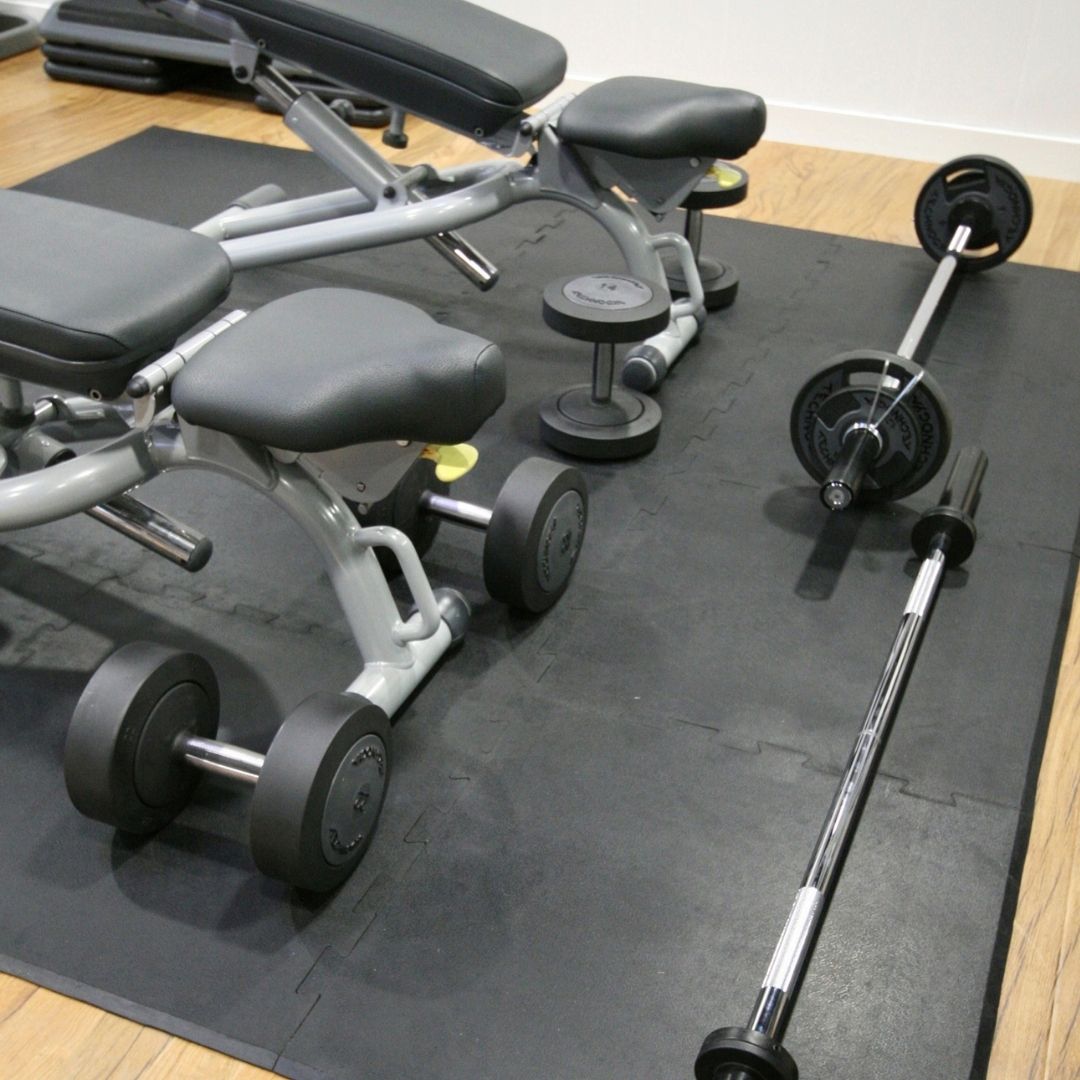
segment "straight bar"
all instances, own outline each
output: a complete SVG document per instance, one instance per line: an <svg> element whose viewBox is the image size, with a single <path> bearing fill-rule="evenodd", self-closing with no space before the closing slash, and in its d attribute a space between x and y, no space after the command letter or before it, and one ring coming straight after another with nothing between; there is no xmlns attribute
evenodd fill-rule
<svg viewBox="0 0 1080 1080"><path fill-rule="evenodd" d="M959 225L951 238L946 254L939 263L921 302L896 353L905 359L912 360L926 330L959 263L959 258L969 243L972 231L968 225Z"/></svg>
<svg viewBox="0 0 1080 1080"><path fill-rule="evenodd" d="M928 618L946 563L946 553L936 545L923 561L910 594L888 658L824 824L780 940L777 945L751 1015L748 1027L775 1040L781 1038L793 997L803 977L808 959L839 869L856 826L886 738L898 708L921 644Z"/></svg>

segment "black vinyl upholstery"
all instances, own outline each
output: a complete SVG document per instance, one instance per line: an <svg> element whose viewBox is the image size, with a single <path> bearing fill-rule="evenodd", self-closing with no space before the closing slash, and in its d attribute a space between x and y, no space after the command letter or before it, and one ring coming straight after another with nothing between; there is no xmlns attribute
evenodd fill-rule
<svg viewBox="0 0 1080 1080"><path fill-rule="evenodd" d="M549 35L463 0L201 0L204 8L231 16L252 40L261 41L270 55L308 66L318 73L415 113L470 134L494 132L560 84L565 74L566 56L561 44Z"/></svg>
<svg viewBox="0 0 1080 1080"><path fill-rule="evenodd" d="M167 348L226 297L231 281L231 266L218 244L186 230L83 205L22 192L0 191L0 373L62 389L111 397L121 393L131 373L149 356Z"/></svg>
<svg viewBox="0 0 1080 1080"><path fill-rule="evenodd" d="M557 129L565 142L645 159L668 159L692 156L729 159L741 157L758 142L765 129L766 107L760 96L743 91L650 77L618 77L598 82L575 97L560 115Z"/></svg>
<svg viewBox="0 0 1080 1080"><path fill-rule="evenodd" d="M180 416L188 421L283 450L309 452L337 449L366 442L398 439L452 444L469 438L505 399L505 370L499 347L474 335L439 324L418 308L397 300L349 289L323 288L292 294L263 307L202 349L172 382L172 401Z"/></svg>

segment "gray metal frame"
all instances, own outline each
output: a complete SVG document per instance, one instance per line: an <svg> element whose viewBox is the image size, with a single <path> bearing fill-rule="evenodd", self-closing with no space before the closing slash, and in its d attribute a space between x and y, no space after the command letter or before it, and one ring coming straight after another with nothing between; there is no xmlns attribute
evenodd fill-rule
<svg viewBox="0 0 1080 1080"><path fill-rule="evenodd" d="M83 398L43 397L32 405L33 421L27 426L0 426L0 532L40 525L85 511L111 525L105 505L126 518L122 530L158 552L174 532L181 547L190 542L190 532L172 522L171 529L156 527L151 536L138 536L144 523L115 502L162 472L185 468L208 469L231 477L265 494L303 528L319 552L362 658L363 668L346 690L362 695L392 716L461 632L458 626L453 635L411 541L400 530L385 526L362 528L327 472L322 456L279 452L224 433L184 422L165 401L161 391L201 346L239 320L243 313L235 313L192 338L139 373L155 390L134 402L102 403ZM374 501L388 493L424 449L421 443L377 443L351 448L352 476L363 474L365 458L372 464L364 497ZM59 419L99 434L102 422L115 422L123 433L87 453L71 456L71 449L41 433L40 425ZM415 602L416 613L403 620L373 549L392 548ZM0 406L14 410L23 408L21 384L0 376Z"/></svg>
<svg viewBox="0 0 1080 1080"><path fill-rule="evenodd" d="M527 201L549 199L575 207L591 216L615 241L629 273L668 288L660 249L674 248L685 277L688 296L674 304L668 329L628 351L623 363L638 354L660 358L653 386L658 385L699 331L705 319L704 295L692 247L676 232L651 233L648 222L677 207L713 164L713 158L650 161L594 150L585 153L560 139L557 119L574 95L567 95L535 114L522 116L482 144L510 158L528 155L527 162L499 159L440 171L426 165L402 173L311 93L300 94L237 29L223 28L221 15L200 23L182 2L159 5L185 21L217 34L232 33L233 75L252 84L281 108L286 126L349 182L349 187L316 196L247 208L234 205L195 227L195 231L218 241L236 270L355 251L425 238L481 289L493 285L497 270L454 231ZM615 185L635 193L634 203L613 191Z"/></svg>

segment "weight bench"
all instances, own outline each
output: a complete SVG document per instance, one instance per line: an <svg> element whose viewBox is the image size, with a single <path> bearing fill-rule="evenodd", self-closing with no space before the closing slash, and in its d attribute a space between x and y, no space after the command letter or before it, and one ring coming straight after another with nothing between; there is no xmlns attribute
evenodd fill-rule
<svg viewBox="0 0 1080 1080"><path fill-rule="evenodd" d="M437 323L414 306L350 289L317 289L285 297L251 313L232 311L192 334L227 296L233 270L218 244L188 231L35 195L0 189L0 531L29 528L84 511L191 571L204 566L212 550L207 538L135 500L129 490L170 469L202 468L225 474L262 492L300 524L320 553L364 662L344 694L315 694L282 724L266 756L216 741L217 688L202 659L144 644L125 646L96 672L75 711L65 757L65 777L76 807L125 831L146 832L160 827L186 804L198 769L222 773L255 785L251 839L257 866L304 889L330 889L352 871L371 838L389 771L389 719L467 627L469 606L455 590L433 590L413 543L379 507L398 505L401 485L436 444L456 444L472 436L505 399L505 372L500 350L488 341ZM491 511L416 490L416 504L401 511L411 521L438 513L487 528L483 568L490 593L535 614L554 604L568 584L585 529L587 498L580 473L532 458L515 469ZM391 550L417 610L402 618L376 552ZM33 403L24 399L24 381L50 389ZM77 454L78 443L92 439L94 448Z"/></svg>
<svg viewBox="0 0 1080 1080"><path fill-rule="evenodd" d="M717 159L739 158L758 142L765 125L764 101L750 93L665 79L625 77L611 79L528 112L560 86L565 73L566 53L553 37L462 0L445 0L416 17L415 7L388 0L144 0L150 6L228 44L234 76L276 102L288 127L349 182L346 189L294 201L270 184L196 228L220 242L232 265L238 269L357 250L423 237L482 290L496 282L498 269L455 231L529 199L553 199L592 216L611 236L630 274L667 292L663 252L673 253L685 296L673 305L666 327L625 354L622 379L637 390L654 390L698 334L706 316L701 281L691 243L676 233L651 234L649 224L681 205L706 206L699 193ZM301 93L272 66L272 60L293 63L472 138L507 158L440 171L424 164L404 170L392 165L310 94Z"/></svg>

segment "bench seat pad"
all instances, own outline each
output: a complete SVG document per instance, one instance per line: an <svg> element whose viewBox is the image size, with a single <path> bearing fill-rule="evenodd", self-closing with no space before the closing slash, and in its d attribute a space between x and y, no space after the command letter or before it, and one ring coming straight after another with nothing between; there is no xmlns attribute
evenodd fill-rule
<svg viewBox="0 0 1080 1080"><path fill-rule="evenodd" d="M230 16L252 40L264 42L268 54L310 67L318 73L419 115L470 134L494 132L559 85L565 75L566 55L560 43L549 35L463 0L201 0L204 8Z"/></svg>
<svg viewBox="0 0 1080 1080"><path fill-rule="evenodd" d="M0 190L0 373L65 390L116 396L142 360L167 348L226 297L231 280L230 263L217 243L183 229L83 205L18 191Z"/></svg>
<svg viewBox="0 0 1080 1080"><path fill-rule="evenodd" d="M733 159L742 156L758 142L765 130L766 106L758 95L740 90L714 87L675 80L629 76L600 81L576 96L558 118L558 133L568 143L645 159L666 159L691 157Z"/></svg>
<svg viewBox="0 0 1080 1080"><path fill-rule="evenodd" d="M351 289L324 288L295 293L264 306L203 348L172 382L172 402L182 419L271 447L298 452L327 451L372 441L403 440L453 444L470 438L505 399L505 370L499 347L477 336L441 325L419 309L404 302Z"/></svg>

